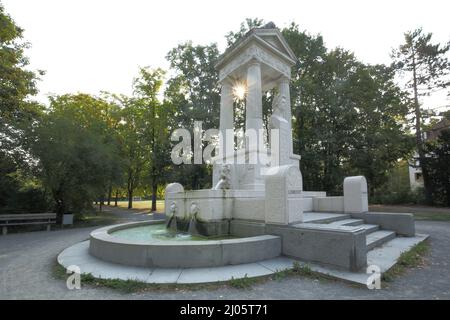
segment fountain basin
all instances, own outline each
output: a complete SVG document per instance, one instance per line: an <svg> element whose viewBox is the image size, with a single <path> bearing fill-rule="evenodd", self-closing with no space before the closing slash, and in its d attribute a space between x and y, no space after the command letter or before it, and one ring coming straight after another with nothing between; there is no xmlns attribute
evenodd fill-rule
<svg viewBox="0 0 450 320"><path fill-rule="evenodd" d="M145 267L180 268L214 267L250 263L275 258L281 254L281 238L277 236L267 235L219 240L182 239L175 239L167 240L159 238L147 239L137 239L131 240L113 233L139 227L164 225L164 220L149 221L128 223L101 228L93 231L90 235L89 253L93 256L105 261L132 266Z"/></svg>

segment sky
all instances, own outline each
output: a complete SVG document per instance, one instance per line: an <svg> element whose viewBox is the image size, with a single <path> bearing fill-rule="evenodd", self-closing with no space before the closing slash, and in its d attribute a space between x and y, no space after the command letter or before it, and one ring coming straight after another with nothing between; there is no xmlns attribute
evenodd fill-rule
<svg viewBox="0 0 450 320"><path fill-rule="evenodd" d="M196 44L218 43L221 52L226 48L225 34L232 30L237 30L241 22L248 18L256 17L273 22L281 28L294 22L309 33L322 35L328 48L339 46L354 52L359 59L367 63L390 63L390 51L402 43L404 32L422 26L426 32L433 32L434 42L450 42L450 0L444 0L365 0L312 0L308 1L298 0L227 0L223 1L207 0L176 1L172 0L155 1L146 0L0 0L17 24L25 30L24 37L33 46L27 50L31 69L41 69L47 71L39 85L38 101L46 102L48 94L58 94L82 92L96 94L103 90L116 93L131 94L131 82L142 66L169 68L165 56L169 50L190 39ZM433 108L450 105L450 100L442 93L423 100L424 107Z"/></svg>

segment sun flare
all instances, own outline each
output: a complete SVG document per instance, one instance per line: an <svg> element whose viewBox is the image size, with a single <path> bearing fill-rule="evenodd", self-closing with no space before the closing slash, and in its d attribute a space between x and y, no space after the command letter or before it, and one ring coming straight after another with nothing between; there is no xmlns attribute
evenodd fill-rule
<svg viewBox="0 0 450 320"><path fill-rule="evenodd" d="M247 91L245 83L236 83L233 87L233 94L237 100L242 100L245 98L246 92Z"/></svg>

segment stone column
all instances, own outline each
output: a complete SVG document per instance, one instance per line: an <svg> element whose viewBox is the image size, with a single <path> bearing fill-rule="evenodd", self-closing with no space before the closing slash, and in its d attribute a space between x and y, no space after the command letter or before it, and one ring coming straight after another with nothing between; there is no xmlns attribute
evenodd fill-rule
<svg viewBox="0 0 450 320"><path fill-rule="evenodd" d="M220 126L219 130L220 130L222 136L222 140L220 146L223 147L222 153L225 157L226 146L228 143L228 150L232 149L232 143L234 146L234 137L232 141L227 141L226 136L226 129L234 129L234 124L233 101L232 86L227 80L222 83L221 91L220 112Z"/></svg>
<svg viewBox="0 0 450 320"><path fill-rule="evenodd" d="M263 129L262 110L262 94L261 71L261 67L259 62L255 61L249 65L247 72L247 87L246 110L246 130L252 129L256 130Z"/></svg>
<svg viewBox="0 0 450 320"><path fill-rule="evenodd" d="M247 86L246 109L246 119L245 123L246 133L246 140L245 144L246 152L246 162L244 178L242 185L242 189L250 189L254 190L259 189L264 190L264 182L261 176L261 171L260 154L262 142L262 131L263 127L262 110L262 92L261 69L261 64L257 61L252 61L249 65L247 71Z"/></svg>
<svg viewBox="0 0 450 320"><path fill-rule="evenodd" d="M220 119L219 130L221 134L219 144L221 159L220 163L213 163L213 188L219 181L220 177L220 173L222 166L225 162L226 151L228 143L228 152L233 152L230 156L234 155L234 136L227 140L226 133L226 129L234 129L234 123L233 100L232 86L229 81L225 80L221 83L221 90L220 113Z"/></svg>
<svg viewBox="0 0 450 320"><path fill-rule="evenodd" d="M283 142L285 146L285 150L284 151L288 153L289 158L293 153L293 149L292 126L292 113L291 109L290 90L290 81L288 77L283 77L280 81L278 87L278 91L281 98L283 111L283 116L287 122L287 137L283 137L284 141Z"/></svg>

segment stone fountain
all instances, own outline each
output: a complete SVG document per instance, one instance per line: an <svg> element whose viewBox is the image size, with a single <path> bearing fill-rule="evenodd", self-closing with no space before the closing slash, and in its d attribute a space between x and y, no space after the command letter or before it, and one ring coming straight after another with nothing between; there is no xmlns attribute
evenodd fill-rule
<svg viewBox="0 0 450 320"><path fill-rule="evenodd" d="M172 183L167 186L165 196L166 214L172 226L186 226L188 221L195 221L197 233L206 237L228 235L244 237L267 234L280 236L282 240L282 254L307 260L342 267L348 270L359 270L367 265L367 251L391 240L397 236L415 236L414 220L410 214L381 214L368 212L367 180L362 176L346 177L343 182L344 196L330 197L323 191L303 191L302 176L299 165L301 157L293 153L292 122L290 91L291 67L297 63L297 58L280 32L272 22L263 27L250 30L246 35L225 51L217 63L221 88L220 115L220 151L213 163L213 189L186 191L180 183ZM253 136L257 143L250 143L248 134L242 148L237 148L233 137L234 123L233 105L235 91L245 91L245 132L258 132ZM263 143L263 131L262 94L269 90L274 93L270 125L271 133L267 143ZM237 90L241 86L246 90Z"/></svg>
<svg viewBox="0 0 450 320"><path fill-rule="evenodd" d="M401 254L428 237L416 234L413 216L409 214L368 212L367 180L362 176L346 177L343 182L343 196L328 197L324 191L304 191L299 156L294 154L291 125L290 89L291 67L297 63L296 57L278 29L270 23L263 27L251 30L224 53L216 65L221 86L219 154L213 159L213 174L212 189L186 191L180 183L170 183L165 190L165 220L154 220L116 225L98 229L91 233L90 240L67 248L58 257L59 263L67 268L72 264L80 266L83 271L99 277L129 279L139 278L146 282L159 283L176 282L181 283L220 281L247 276L259 276L292 267L293 260L308 263L313 270L358 283L365 283L367 276L365 266L383 273L394 265ZM245 122L246 138L242 148L235 147L233 132L234 126L233 102L236 91L245 92ZM268 90L274 93L269 137L263 140L262 93Z"/></svg>

